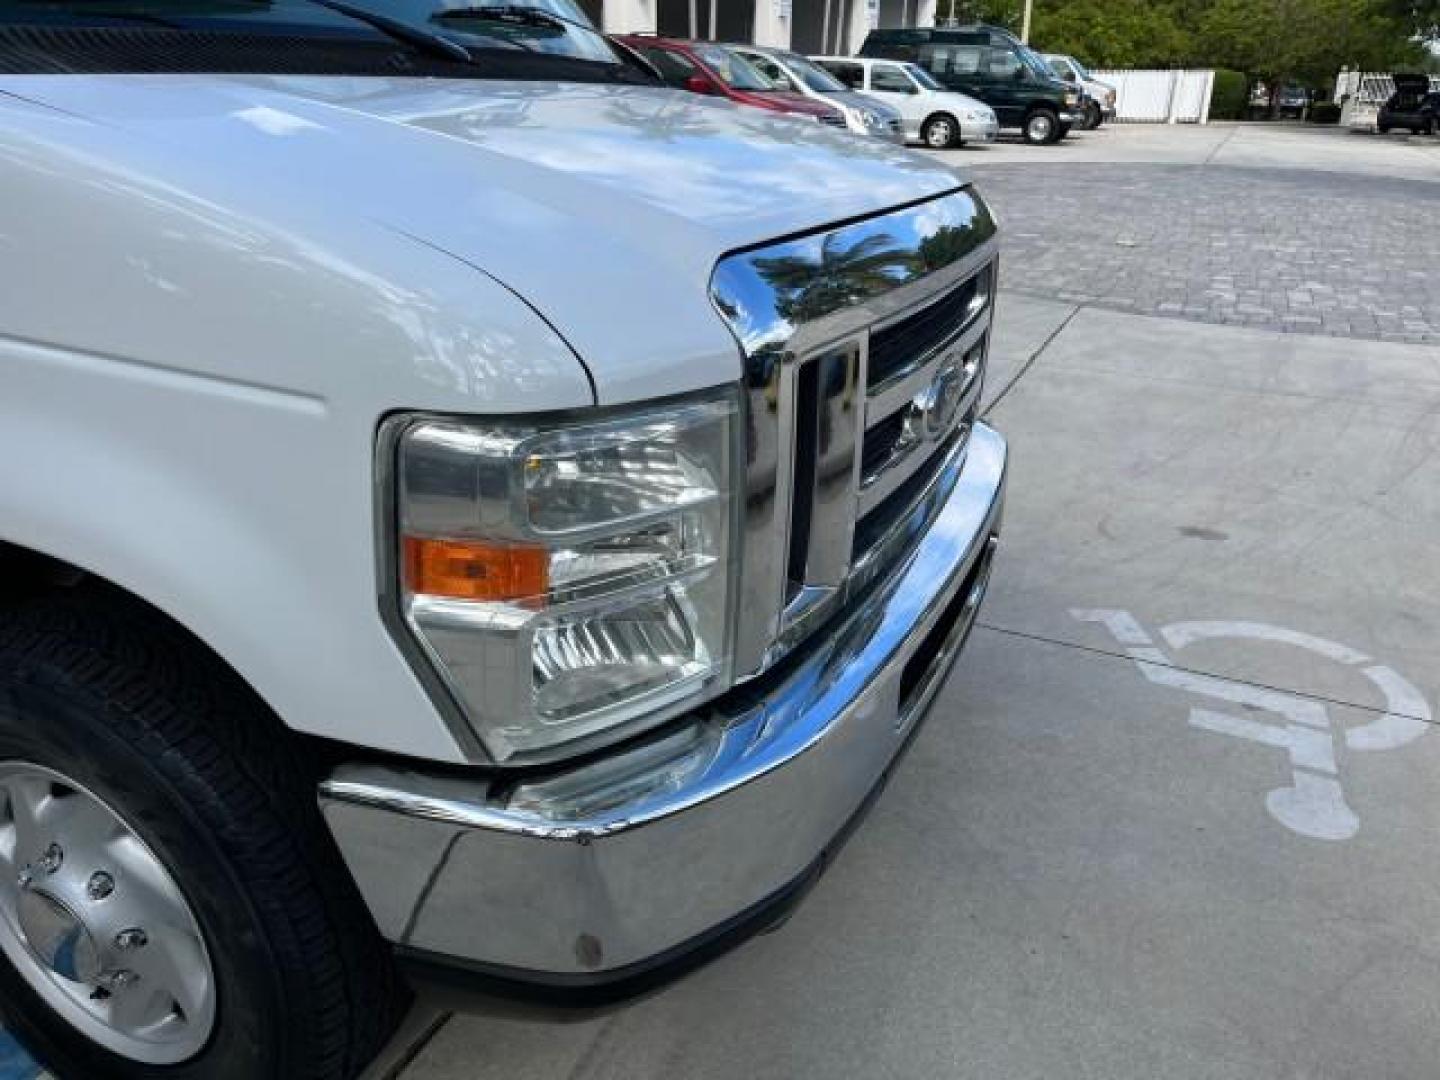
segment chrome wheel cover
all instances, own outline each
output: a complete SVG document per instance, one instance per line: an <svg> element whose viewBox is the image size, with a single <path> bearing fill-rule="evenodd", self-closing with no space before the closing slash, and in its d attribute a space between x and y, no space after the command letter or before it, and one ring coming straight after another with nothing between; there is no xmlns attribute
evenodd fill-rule
<svg viewBox="0 0 1440 1080"><path fill-rule="evenodd" d="M216 1015L215 975L199 925L177 883L155 854L106 802L65 775L36 764L13 760L0 763L0 949L34 991L76 1030L114 1054L145 1064L164 1065L185 1061L203 1049L213 1029Z"/></svg>
<svg viewBox="0 0 1440 1080"><path fill-rule="evenodd" d="M1027 131L1031 136L1032 141L1041 142L1046 141L1053 134L1054 128L1049 116L1041 114L1033 117L1027 122Z"/></svg>
<svg viewBox="0 0 1440 1080"><path fill-rule="evenodd" d="M953 127L948 120L940 119L931 122L927 127L926 136L926 142L931 148L940 149L947 147L953 142Z"/></svg>

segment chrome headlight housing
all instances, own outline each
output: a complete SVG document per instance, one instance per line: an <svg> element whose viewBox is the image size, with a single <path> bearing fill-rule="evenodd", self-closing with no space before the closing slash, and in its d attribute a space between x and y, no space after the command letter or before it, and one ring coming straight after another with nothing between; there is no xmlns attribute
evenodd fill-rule
<svg viewBox="0 0 1440 1080"><path fill-rule="evenodd" d="M715 694L731 682L738 397L733 392L613 417L546 423L417 416L394 422L396 592L401 622L493 759L548 758L648 727Z"/></svg>

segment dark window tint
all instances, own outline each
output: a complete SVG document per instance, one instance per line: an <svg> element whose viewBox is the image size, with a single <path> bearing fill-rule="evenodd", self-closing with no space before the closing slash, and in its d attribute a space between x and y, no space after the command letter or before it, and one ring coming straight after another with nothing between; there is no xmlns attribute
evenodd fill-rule
<svg viewBox="0 0 1440 1080"><path fill-rule="evenodd" d="M1023 66L1020 59L1011 49L990 47L986 52L986 70L991 77L1002 78L1012 78Z"/></svg>
<svg viewBox="0 0 1440 1080"><path fill-rule="evenodd" d="M838 61L820 61L820 66L830 73L846 87L856 90L862 90L864 86L864 70L861 64Z"/></svg>
<svg viewBox="0 0 1440 1080"><path fill-rule="evenodd" d="M974 75L980 70L982 58L982 50L979 46L971 45L941 44L926 44L919 49L919 65L937 75Z"/></svg>
<svg viewBox="0 0 1440 1080"><path fill-rule="evenodd" d="M871 71L871 88L877 92L915 93L913 85L901 70L887 65L875 65Z"/></svg>
<svg viewBox="0 0 1440 1080"><path fill-rule="evenodd" d="M698 73L696 65L682 54L658 47L641 47L638 51L657 68L667 85L684 89L687 79Z"/></svg>

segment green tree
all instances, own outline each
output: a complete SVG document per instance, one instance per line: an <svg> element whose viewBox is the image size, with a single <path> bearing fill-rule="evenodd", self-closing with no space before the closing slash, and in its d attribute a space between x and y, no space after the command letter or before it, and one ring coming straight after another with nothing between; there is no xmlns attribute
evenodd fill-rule
<svg viewBox="0 0 1440 1080"><path fill-rule="evenodd" d="M1141 0L1075 0L1064 5L1039 3L1034 7L1032 39L1049 51L1067 53L1081 58L1087 64L1099 67L1166 68L1192 62L1191 40L1178 15L1177 9L1165 3L1146 3Z"/></svg>
<svg viewBox="0 0 1440 1080"><path fill-rule="evenodd" d="M1211 63L1244 71L1273 88L1294 80L1309 86L1325 85L1344 64L1371 70L1402 68L1420 62L1423 49L1412 39L1413 30L1384 7L1384 0L1213 0L1199 22L1196 37L1197 50Z"/></svg>

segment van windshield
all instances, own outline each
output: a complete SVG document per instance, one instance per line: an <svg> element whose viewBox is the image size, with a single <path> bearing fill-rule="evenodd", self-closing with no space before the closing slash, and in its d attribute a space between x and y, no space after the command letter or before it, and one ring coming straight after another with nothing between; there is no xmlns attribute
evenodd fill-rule
<svg viewBox="0 0 1440 1080"><path fill-rule="evenodd" d="M1046 61L1037 53L1024 44L1017 43L1015 47L1016 54L1024 65L1035 75L1047 81L1055 80L1056 76Z"/></svg>
<svg viewBox="0 0 1440 1080"><path fill-rule="evenodd" d="M654 81L595 29L574 0L349 0L0 0L0 65L12 72L208 71L302 74L442 74L459 77L551 78L566 77Z"/></svg>
<svg viewBox="0 0 1440 1080"><path fill-rule="evenodd" d="M915 82L925 89L932 90L942 90L943 88L926 70L916 64L906 64L905 69Z"/></svg>

